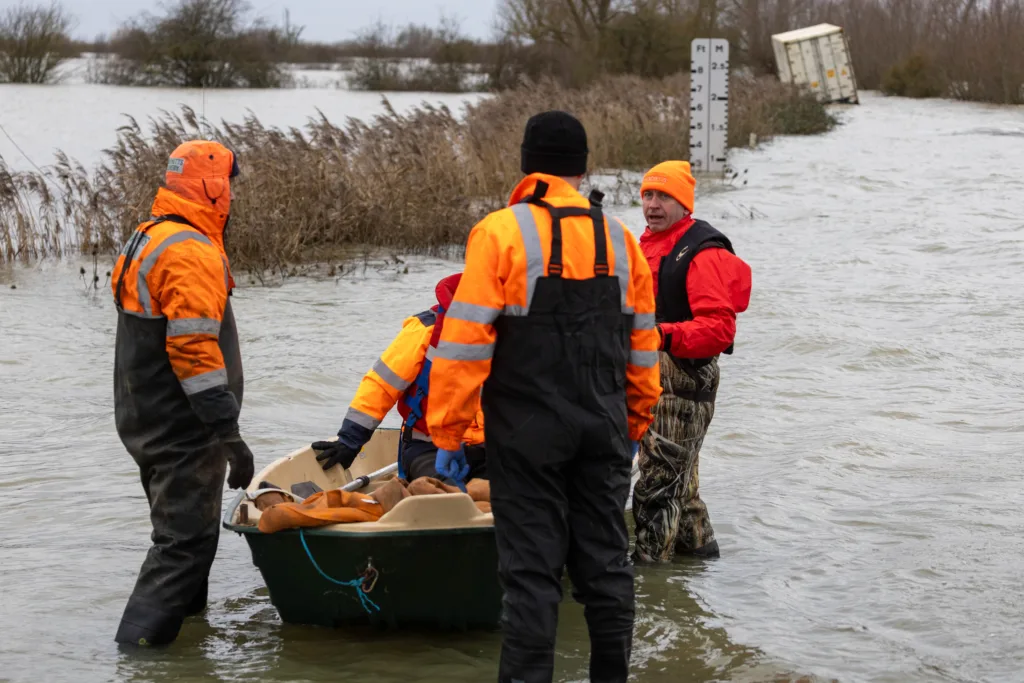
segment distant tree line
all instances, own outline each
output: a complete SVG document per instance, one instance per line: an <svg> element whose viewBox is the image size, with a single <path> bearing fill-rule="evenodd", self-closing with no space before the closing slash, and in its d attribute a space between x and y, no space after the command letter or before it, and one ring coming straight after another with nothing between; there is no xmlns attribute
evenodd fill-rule
<svg viewBox="0 0 1024 683"><path fill-rule="evenodd" d="M289 64L325 65L347 71L350 87L373 90L428 90L503 89L547 77L567 87L580 87L611 74L657 78L688 71L693 37L721 37L730 40L734 64L762 74L776 71L770 35L825 21L846 29L859 86L907 96L946 96L1006 103L1024 103L1024 0L500 0L494 38L484 41L467 38L453 20L443 19L437 27L373 25L351 39L334 43L301 41L302 28L293 26L287 16L279 26L254 16L246 0L174 0L160 17L144 14L128 21L109 37L78 44L68 36L75 21L60 5L21 5L0 15L0 82L45 82L53 78L62 59L85 52L105 54L89 75L93 80L113 84L194 87L278 87L290 85Z"/></svg>
<svg viewBox="0 0 1024 683"><path fill-rule="evenodd" d="M280 64L290 45L298 41L298 32L270 25L260 19L249 19L249 5L243 0L178 0L163 16L141 15L121 26L104 47L109 57L101 62L91 75L94 81L118 85L131 85L222 88L231 87L267 88L286 85L286 74Z"/></svg>
<svg viewBox="0 0 1024 683"><path fill-rule="evenodd" d="M73 25L73 18L59 5L55 3L49 6L41 5L36 6L22 5L9 8L0 15L0 83L43 83L48 81L59 64L72 53L72 48L69 33Z"/></svg>

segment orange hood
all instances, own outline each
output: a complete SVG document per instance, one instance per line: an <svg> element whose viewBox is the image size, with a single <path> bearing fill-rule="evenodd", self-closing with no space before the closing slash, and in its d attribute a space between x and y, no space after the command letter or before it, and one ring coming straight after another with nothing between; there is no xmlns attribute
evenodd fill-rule
<svg viewBox="0 0 1024 683"><path fill-rule="evenodd" d="M238 174L238 165L234 153L219 143L205 140L192 140L181 144L171 153L165 176L165 187L182 197L205 206L213 206L226 216L230 211L231 196L230 179Z"/></svg>
<svg viewBox="0 0 1024 683"><path fill-rule="evenodd" d="M229 215L220 212L212 206L199 204L183 197L165 188L159 188L150 213L154 217L169 215L176 215L183 218L199 231L209 238L226 257L224 243L224 230Z"/></svg>
<svg viewBox="0 0 1024 683"><path fill-rule="evenodd" d="M181 144L171 153L165 176L165 189L159 192L154 204L153 215L176 214L187 220L208 237L224 252L223 234L229 218L231 201L231 178L238 174L237 161L233 152L220 143L206 140L190 140Z"/></svg>

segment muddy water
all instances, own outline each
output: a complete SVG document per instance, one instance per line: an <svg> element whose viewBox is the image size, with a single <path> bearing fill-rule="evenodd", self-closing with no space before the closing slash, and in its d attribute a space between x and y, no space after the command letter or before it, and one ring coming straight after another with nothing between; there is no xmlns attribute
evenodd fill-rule
<svg viewBox="0 0 1024 683"><path fill-rule="evenodd" d="M726 231L755 271L753 302L741 320L736 354L724 360L718 408L702 458L701 485L724 554L717 561L639 570L634 680L645 682L819 680L894 682L1024 680L1024 527L1020 408L1024 374L1024 318L1020 304L1024 274L1024 116L1019 110L866 97L863 106L841 112L846 124L827 137L779 140L761 150L734 155L741 180L698 192L698 213ZM242 539L225 533L212 577L210 610L188 621L177 644L165 651L135 657L118 652L111 637L149 540L146 507L134 468L114 433L111 399L114 315L107 291L89 292L74 263L11 269L0 277L0 678L14 681L201 680L335 681L357 678L381 682L493 680L500 638L494 634L412 636L287 626L278 619ZM248 383L241 425L261 465L297 446L334 432L360 378L408 314L429 306L432 284L459 265L435 260L415 259L324 281L296 280L274 288L244 286L235 297ZM585 680L587 640L581 609L570 601L562 608L557 681ZM612 209L637 230L642 226L637 208Z"/></svg>

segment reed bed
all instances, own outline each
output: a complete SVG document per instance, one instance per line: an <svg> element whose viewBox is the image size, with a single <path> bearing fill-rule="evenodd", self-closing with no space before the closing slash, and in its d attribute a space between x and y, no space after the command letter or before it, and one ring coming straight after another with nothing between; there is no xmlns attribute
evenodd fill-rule
<svg viewBox="0 0 1024 683"><path fill-rule="evenodd" d="M168 155L182 141L201 137L221 141L237 153L243 173L234 187L231 222L226 242L234 269L287 272L297 264L350 262L362 248L379 248L395 253L440 253L463 244L470 228L488 212L503 206L520 175L519 147L526 118L537 112L556 107L576 114L588 128L591 170L644 170L661 160L688 157L688 77L651 80L625 76L605 79L585 89L566 90L551 80L501 93L456 112L425 103L401 115L385 101L385 112L366 122L350 119L339 125L319 113L301 129L268 128L252 115L241 122L212 126L187 108L152 119L146 127L132 118L118 132L117 142L92 170L59 153L52 166L33 172L13 172L0 160L0 261L15 261L79 252L115 256L129 235L148 214L155 190L162 181ZM779 133L819 133L836 123L810 95L769 79L736 76L731 85L730 142L745 145L752 132L763 140Z"/></svg>

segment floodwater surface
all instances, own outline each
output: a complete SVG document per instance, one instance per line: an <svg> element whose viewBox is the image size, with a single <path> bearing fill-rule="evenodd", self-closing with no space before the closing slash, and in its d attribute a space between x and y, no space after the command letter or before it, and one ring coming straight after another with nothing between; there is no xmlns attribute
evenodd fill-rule
<svg viewBox="0 0 1024 683"><path fill-rule="evenodd" d="M697 214L725 232L755 272L751 308L741 316L735 355L724 358L716 414L701 456L700 486L722 549L721 559L638 569L633 679L640 682L828 680L877 682L1024 681L1024 512L1021 393L1024 382L1024 218L1024 114L1018 109L868 96L861 106L840 109L843 125L826 136L779 139L759 150L732 153L739 180L698 187ZM0 679L47 682L213 680L413 682L495 680L499 634L401 634L282 625L242 538L223 533L205 614L188 620L175 646L139 655L118 651L112 636L150 540L146 504L133 462L117 439L113 421L112 372L115 315L100 262L100 290L90 290L75 261L0 270ZM402 263L373 263L336 279L294 279L273 287L243 285L234 296L247 382L241 427L261 466L303 444L334 434L361 377L409 316L431 305L434 282L461 267L459 263L413 257ZM69 85L40 91L12 106L10 87L0 88L0 119L32 157L75 138L79 156L90 162L111 142L118 104L108 105L99 121L68 119L103 89ZM588 642L581 608L568 597L561 612L556 681L585 681ZM286 92L233 95L232 116L247 108L279 125L302 125L316 96ZM138 115L155 113L145 91L115 90L122 104L134 98ZM644 225L638 207L611 206L638 234Z"/></svg>

